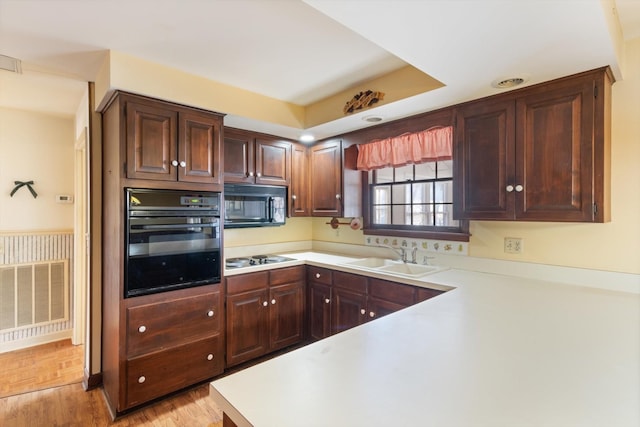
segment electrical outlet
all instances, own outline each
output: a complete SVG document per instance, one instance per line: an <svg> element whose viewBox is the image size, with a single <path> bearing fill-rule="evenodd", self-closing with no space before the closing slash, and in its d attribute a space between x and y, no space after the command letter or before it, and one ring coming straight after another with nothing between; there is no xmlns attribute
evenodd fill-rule
<svg viewBox="0 0 640 427"><path fill-rule="evenodd" d="M514 254L521 254L523 251L523 242L521 238L505 237L504 240L504 252Z"/></svg>

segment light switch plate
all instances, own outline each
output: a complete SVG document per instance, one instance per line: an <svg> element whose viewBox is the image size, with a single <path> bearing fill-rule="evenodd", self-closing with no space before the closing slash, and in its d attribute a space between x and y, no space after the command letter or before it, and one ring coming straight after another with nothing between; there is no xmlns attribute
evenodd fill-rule
<svg viewBox="0 0 640 427"><path fill-rule="evenodd" d="M504 253L518 254L522 253L523 249L523 242L521 238L505 237L504 240Z"/></svg>

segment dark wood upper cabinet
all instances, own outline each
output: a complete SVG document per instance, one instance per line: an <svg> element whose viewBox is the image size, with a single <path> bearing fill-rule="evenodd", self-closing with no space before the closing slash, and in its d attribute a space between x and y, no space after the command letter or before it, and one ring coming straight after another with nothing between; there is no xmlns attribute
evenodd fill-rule
<svg viewBox="0 0 640 427"><path fill-rule="evenodd" d="M214 184L221 184L220 165L221 156L220 145L221 116L215 113L202 112L156 100L128 95L123 95L126 119L124 120L126 140L126 178L162 181L179 181L195 183Z"/></svg>
<svg viewBox="0 0 640 427"><path fill-rule="evenodd" d="M292 143L289 141L252 132L229 128L225 128L224 135L224 182L288 186L291 180L291 151Z"/></svg>
<svg viewBox="0 0 640 427"><path fill-rule="evenodd" d="M342 185L342 145L341 141L337 139L332 139L312 146L310 152L310 172L311 202L312 216L331 217L339 217L343 215L343 207L342 200L343 196Z"/></svg>
<svg viewBox="0 0 640 427"><path fill-rule="evenodd" d="M311 211L310 206L310 202L309 163L309 148L301 144L294 143L292 147L292 168L291 181L289 195L289 212L290 216L310 216Z"/></svg>
<svg viewBox="0 0 640 427"><path fill-rule="evenodd" d="M598 222L609 221L610 107L610 94L612 77L607 67L512 92L503 96L493 97L465 104L457 108L454 166L454 216L460 219Z"/></svg>

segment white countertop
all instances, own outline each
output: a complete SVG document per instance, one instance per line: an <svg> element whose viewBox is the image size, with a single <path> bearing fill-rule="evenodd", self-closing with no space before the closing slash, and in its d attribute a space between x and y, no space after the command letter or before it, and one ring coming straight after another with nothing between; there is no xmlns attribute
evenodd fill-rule
<svg viewBox="0 0 640 427"><path fill-rule="evenodd" d="M405 282L453 290L419 304L304 347L211 383L211 395L219 406L241 427L290 427L494 426L640 426L640 298L638 294L551 283L529 279L452 269ZM339 265L352 258L308 252L290 255L297 257L289 265L304 263L359 273Z"/></svg>

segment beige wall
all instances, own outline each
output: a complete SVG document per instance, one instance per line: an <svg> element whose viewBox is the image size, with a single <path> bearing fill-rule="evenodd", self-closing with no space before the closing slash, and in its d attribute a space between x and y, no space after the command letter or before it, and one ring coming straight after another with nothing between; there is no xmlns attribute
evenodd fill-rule
<svg viewBox="0 0 640 427"><path fill-rule="evenodd" d="M474 257L520 261L544 264L640 274L640 42L640 38L626 44L626 80L614 83L612 97L612 222L603 224L505 222L471 221L470 230L472 235L469 245L469 255ZM305 219L289 220L288 225L269 231L270 242L284 242L308 239L308 227L312 227L312 240L356 244L364 244L362 231L353 231L347 226L341 226L336 231L326 224L327 218L306 219L308 226L303 226ZM234 245L240 245L244 242L258 243L266 240L264 232L256 233L245 230L238 230L231 240ZM521 237L524 242L524 252L518 255L504 254L504 237Z"/></svg>
<svg viewBox="0 0 640 427"><path fill-rule="evenodd" d="M0 232L59 230L73 230L73 204L60 204L55 202L55 196L60 194L73 195L74 189L74 148L75 138L74 119L4 108L0 109ZM21 188L12 198L10 194L15 180L24 181L33 180L38 197L34 199L26 187Z"/></svg>

